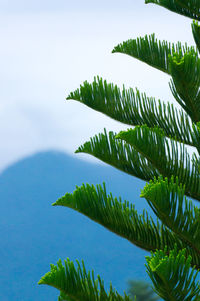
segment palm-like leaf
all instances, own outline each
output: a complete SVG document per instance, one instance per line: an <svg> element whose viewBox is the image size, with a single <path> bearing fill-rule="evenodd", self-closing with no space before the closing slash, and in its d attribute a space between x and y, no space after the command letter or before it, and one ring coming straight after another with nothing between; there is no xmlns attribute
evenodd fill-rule
<svg viewBox="0 0 200 301"><path fill-rule="evenodd" d="M110 132L107 134L106 130L104 130L104 135L103 133L95 136L81 146L76 150L76 153L87 153L120 170L143 180L147 180L148 181L156 176L160 175L157 169L142 155L138 153L138 151L128 144L122 141L115 139L116 133Z"/></svg>
<svg viewBox="0 0 200 301"><path fill-rule="evenodd" d="M147 265L147 271L154 285L155 290L160 297L167 301L200 301L200 292L199 283L195 282L198 272L198 271L194 272L194 267L190 272L192 256L186 256L186 251L185 249L177 251L177 246L175 249L171 251L167 254L166 250L161 250L157 251L149 257L150 256L146 257Z"/></svg>
<svg viewBox="0 0 200 301"><path fill-rule="evenodd" d="M193 133L191 119L181 110L178 111L172 104L167 103L167 110L166 108L166 104L158 100L158 107L155 100L156 99L147 97L146 94L141 94L136 88L136 92L131 88L127 90L124 86L122 91L115 85L108 83L101 78L97 77L97 80L95 77L92 85L86 81L75 91L69 94L67 98L79 101L91 108L103 113L116 120L132 126L147 124L150 127L158 126L164 130L166 136L189 145L195 146L192 139Z"/></svg>
<svg viewBox="0 0 200 301"><path fill-rule="evenodd" d="M200 4L199 0L189 0L191 1L185 0L145 0L145 2L146 4L151 3L153 3L161 6L169 10L182 15L196 20L200 20Z"/></svg>
<svg viewBox="0 0 200 301"><path fill-rule="evenodd" d="M196 167L196 165L192 165L192 169L190 166L191 162L192 162L186 148L180 144L180 152L179 150L177 141L170 140L168 141L162 132L159 128L150 129L145 125L143 126L136 126L135 129L130 129L127 131L123 131L118 134L116 138L122 139L127 143L134 147L137 151L146 157L159 172L165 177L178 176L180 183L185 183L185 194L194 198L200 201L200 192L199 171ZM180 158L178 155L180 153Z"/></svg>
<svg viewBox="0 0 200 301"><path fill-rule="evenodd" d="M95 281L94 277L94 273L92 270L92 275L90 275L90 272L86 272L83 260L82 263L82 268L80 264L77 259L76 261L78 266L77 270L71 260L67 259L63 267L61 260L58 261L57 266L51 264L51 271L44 275L38 283L52 286L60 290L61 294L60 299L66 300L66 296L70 298L68 300L85 301L130 301L130 298L125 294L122 298L110 285L110 291L107 293L104 288L104 284L99 275Z"/></svg>
<svg viewBox="0 0 200 301"><path fill-rule="evenodd" d="M112 53L121 53L129 55L144 62L153 67L170 75L169 62L168 56L173 54L174 52L178 53L181 58L187 52L191 51L195 55L197 55L195 47L188 47L186 43L183 47L179 41L177 44L171 44L166 41L161 41L156 39L154 34L151 35L137 38L138 39L130 39L114 47Z"/></svg>
<svg viewBox="0 0 200 301"><path fill-rule="evenodd" d="M161 176L158 180L150 181L150 183L145 186L140 196L145 198L151 207L158 218L169 228L182 240L193 249L200 255L200 211L198 207L192 205L192 201L188 201L185 197L185 203L184 200L184 189L178 182L178 177L176 177L176 183L174 183L174 178L172 175L170 183L168 183L168 177L164 181Z"/></svg>
<svg viewBox="0 0 200 301"><path fill-rule="evenodd" d="M99 184L96 189L88 184L77 187L73 194L68 193L64 196L58 199L53 205L65 206L73 209L85 215L96 222L102 225L111 231L127 239L132 243L141 248L149 251L164 247L164 239L160 237L160 225L156 226L152 219L149 219L148 214L145 210L142 215L138 215L133 205L128 202L122 203L120 198L119 202L116 198L113 198L111 194L107 196L105 187L105 183L102 188ZM166 232L166 241L168 239L167 235L170 236L170 233ZM173 249L174 244L170 245Z"/></svg>
<svg viewBox="0 0 200 301"><path fill-rule="evenodd" d="M172 80L170 86L172 92L174 96L177 101L183 108L191 118L193 122L197 123L200 119L200 60L197 56L190 53L186 53L182 58L175 54L173 56L169 56L170 64L170 71L172 76Z"/></svg>
<svg viewBox="0 0 200 301"><path fill-rule="evenodd" d="M200 201L200 196L199 169L196 164L192 164L192 169L190 166L191 160L184 145L180 145L180 159L178 156L178 143L171 140L170 141L172 151L170 151L169 143L163 133L161 134L161 129L153 130L149 129L146 125L140 127L136 125L135 130L131 129L126 132L121 132L117 135L111 132L107 135L106 131L102 134L97 135L88 142L77 149L76 153L82 152L90 154L106 163L107 163L129 174L144 180L150 181L156 176L162 175L165 177L170 177L173 175L178 176L181 183L186 183L185 191L186 195L194 198ZM119 141L114 138L119 137ZM122 139L125 141L120 141Z"/></svg>
<svg viewBox="0 0 200 301"><path fill-rule="evenodd" d="M64 196L58 199L53 205L56 206L64 206L75 210L85 215L94 221L100 224L109 230L122 237L125 238L135 245L147 251L155 251L158 249L163 249L167 245L171 251L176 243L180 249L186 247L188 254L192 254L193 258L192 264L199 268L200 264L200 259L197 252L196 252L178 238L162 224L159 224L157 219L157 226L151 217L148 217L148 214L144 209L143 214L139 215L135 209L134 205L126 201L122 203L121 199L113 198L112 194L107 195L105 185L105 183L102 188L100 184L96 186L87 184L80 187L76 187L76 189L72 194L68 193Z"/></svg>

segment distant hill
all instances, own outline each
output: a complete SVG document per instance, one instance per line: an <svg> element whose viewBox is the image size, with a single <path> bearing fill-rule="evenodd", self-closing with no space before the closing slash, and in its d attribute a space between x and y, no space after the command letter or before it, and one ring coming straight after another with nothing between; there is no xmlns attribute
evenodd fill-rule
<svg viewBox="0 0 200 301"><path fill-rule="evenodd" d="M142 279L149 280L145 270L145 256L150 254L138 248L85 217L67 208L50 206L56 199L68 192L72 192L76 186L83 183L100 184L105 180L108 192L112 192L114 196L119 196L135 203L139 213L144 208L150 211L145 199L139 197L141 189L145 186L145 182L130 176L111 167L102 165L97 165L83 161L59 152L44 152L22 160L5 170L0 176L0 231L1 239L0 256L1 260L0 269L0 300L7 301L36 301L57 300L58 293L56 289L46 286L39 286L37 283L41 276L50 270L50 263L56 263L59 258L63 260L68 257L72 260L84 260L87 269L94 269L95 275L100 274L108 288L112 279L113 286L120 292L126 289L126 279Z"/></svg>

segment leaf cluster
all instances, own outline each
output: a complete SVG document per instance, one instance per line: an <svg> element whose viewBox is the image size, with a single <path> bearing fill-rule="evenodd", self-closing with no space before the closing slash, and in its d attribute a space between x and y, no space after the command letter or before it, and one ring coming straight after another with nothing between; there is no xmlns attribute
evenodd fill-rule
<svg viewBox="0 0 200 301"><path fill-rule="evenodd" d="M200 266L200 209L193 204L186 196L200 201L200 158L194 153L189 156L186 146L192 146L200 155L200 27L197 22L200 18L200 0L146 0L146 3L154 3L171 11L193 19L192 32L196 46L181 45L180 41L176 44L157 40L154 34L129 40L117 45L112 52L127 54L170 76L169 86L173 96L180 106L179 110L168 102L167 106L163 102L131 88L121 90L115 85L95 76L93 83L84 82L78 89L68 95L67 99L73 99L89 107L131 127L125 131L118 133L106 132L96 135L77 149L76 153L87 153L120 170L148 182L142 191L140 196L145 198L157 217L156 223L145 210L139 216L132 202L124 201L107 193L105 184L96 186L87 184L76 188L74 192L66 194L55 202L53 206L63 206L77 211L139 247L151 252L151 256L146 257L146 264L147 272L154 285L154 291L166 301L200 301L200 288L196 279ZM51 265L51 271L40 280L39 284L46 284L56 287L61 293L59 300L92 300L130 300L126 293L122 298L110 285L110 292L105 291L103 282L99 276L94 280L94 273L87 272L83 263L76 268L68 258L63 267L61 260L57 266Z"/></svg>

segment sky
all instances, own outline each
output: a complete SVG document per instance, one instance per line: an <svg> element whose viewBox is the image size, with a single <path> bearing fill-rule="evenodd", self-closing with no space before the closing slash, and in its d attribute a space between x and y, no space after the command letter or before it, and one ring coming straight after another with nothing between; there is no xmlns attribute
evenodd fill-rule
<svg viewBox="0 0 200 301"><path fill-rule="evenodd" d="M0 56L0 78L1 82L0 97L0 137L1 141L0 156L0 171L20 159L38 152L53 149L63 151L72 155L78 147L105 128L117 132L124 130L128 127L117 122L75 101L65 99L68 94L78 88L86 80L92 83L94 76L98 75L109 82L115 83L121 87L124 83L126 88L137 88L148 95L179 106L174 100L169 88L169 76L137 60L125 55L111 53L112 49L118 44L129 39L154 33L158 39L174 42L180 41L194 46L191 30L191 19L173 13L161 7L151 4L146 5L143 0L125 0L121 1L107 0L96 1L68 0L42 0L29 1L25 0L0 0L0 35L1 39ZM91 157L84 154L75 155L83 160L91 160ZM96 159L91 162L98 163Z"/></svg>

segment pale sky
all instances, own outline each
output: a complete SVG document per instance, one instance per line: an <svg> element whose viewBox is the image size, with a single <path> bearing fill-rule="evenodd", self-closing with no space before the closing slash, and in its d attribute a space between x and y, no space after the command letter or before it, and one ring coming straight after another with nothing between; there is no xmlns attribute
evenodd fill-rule
<svg viewBox="0 0 200 301"><path fill-rule="evenodd" d="M161 7L151 4L145 5L143 0L110 0L95 1L72 0L55 1L0 0L0 35L1 39L0 56L0 78L1 82L0 97L0 137L1 141L0 156L0 170L20 159L42 150L57 149L72 154L82 144L96 134L103 131L104 127L108 130L119 131L127 127L75 101L65 101L65 97L86 80L92 83L94 76L98 75L122 87L123 83L128 87L137 88L149 96L153 96L162 100L175 103L168 86L169 76L137 60L125 55L111 53L114 46L128 39L155 33L157 38L174 42L179 41L194 45L191 30L191 19L173 13ZM87 160L92 157L78 154L76 156Z"/></svg>

